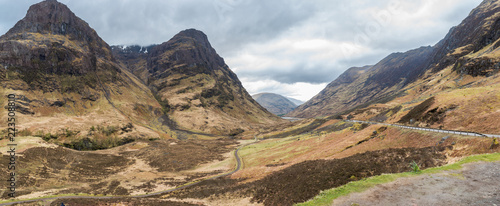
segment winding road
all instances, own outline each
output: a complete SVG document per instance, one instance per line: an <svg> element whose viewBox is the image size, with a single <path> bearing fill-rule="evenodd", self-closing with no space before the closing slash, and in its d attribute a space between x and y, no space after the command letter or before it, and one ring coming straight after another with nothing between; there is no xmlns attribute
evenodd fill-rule
<svg viewBox="0 0 500 206"><path fill-rule="evenodd" d="M188 187L196 185L204 181L210 180L222 177L231 175L240 170L242 163L240 156L238 155L238 151L242 148L249 145L256 143L254 142L252 143L246 144L239 147L234 151L234 155L236 160L236 167L233 171L215 176L204 179L191 182L178 187L167 190L151 193L139 195L121 196L78 196L76 195L72 196L44 197L39 198L35 199L23 200L17 200L10 202L1 203L0 206L18 204L26 203L30 203L42 201L47 201L59 199L104 199L125 198L129 197L138 198L142 198L160 195L179 190L184 189Z"/></svg>
<svg viewBox="0 0 500 206"><path fill-rule="evenodd" d="M10 202L1 203L0 206L17 204L37 202L40 201L46 201L60 199L99 199L103 199L124 198L129 197L142 198L160 195L179 190L184 189L188 187L196 185L204 181L210 180L222 177L231 175L235 173L241 169L241 159L237 152L243 147L256 143L254 142L252 143L246 144L239 147L234 151L234 155L236 160L236 167L233 171L215 176L200 180L191 182L178 187L167 190L151 193L139 195L123 196L68 196L50 197L25 200L17 200ZM500 138L500 135L488 134L484 134L473 132L450 130L435 129L429 128L415 127L402 125L374 122L355 120L345 120L343 121L351 122L371 124L378 124L388 126L398 127L408 129L451 134L480 137Z"/></svg>

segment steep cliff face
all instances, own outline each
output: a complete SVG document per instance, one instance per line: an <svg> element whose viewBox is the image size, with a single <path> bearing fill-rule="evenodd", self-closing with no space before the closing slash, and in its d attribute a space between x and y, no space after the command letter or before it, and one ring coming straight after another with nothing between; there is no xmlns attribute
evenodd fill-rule
<svg viewBox="0 0 500 206"><path fill-rule="evenodd" d="M161 117L161 108L147 87L140 83L140 80L124 69L115 59L108 44L102 40L88 24L79 18L65 5L53 0L47 0L30 7L25 17L6 33L0 37L0 66L2 93L14 93L19 95L19 106L24 113L30 115L25 117L33 129L54 130L71 127L76 130L87 130L94 125L99 125L105 122L114 125L125 124L129 122L155 125L154 121ZM82 117L81 124L73 123L71 118ZM144 134L155 135L153 130L146 129ZM64 123L51 125L49 120ZM146 112L142 114L137 108L144 108ZM72 123L64 124L67 120Z"/></svg>
<svg viewBox="0 0 500 206"><path fill-rule="evenodd" d="M498 41L500 34L498 31L500 28L500 3L495 0L484 0L478 7L471 11L468 17L463 20L458 26L451 28L445 38L435 45L435 50L432 54L433 72L438 71L452 65L456 65L454 69L456 71L474 76L482 76L491 75L493 71L488 70L487 68L493 68L498 62L493 53L498 53L494 50L500 45ZM471 56L473 53L478 55Z"/></svg>
<svg viewBox="0 0 500 206"><path fill-rule="evenodd" d="M77 17L65 5L53 0L49 0L31 6L25 17L4 35L0 37L0 57L2 65L10 71L18 73L20 78L24 80L33 90L40 89L46 92L66 90L78 90L84 88L61 88L58 81L49 77L55 75L63 75L82 76L91 81L93 74L97 72L102 74L103 81L107 82L116 81L120 70L115 64L110 48L87 23ZM96 86L91 82L77 81L88 86Z"/></svg>
<svg viewBox="0 0 500 206"><path fill-rule="evenodd" d="M383 103L404 94L410 85L430 75L451 67L456 74L486 77L496 74L500 68L498 48L500 35L498 31L500 27L500 2L493 0L487 0L479 4L461 24L451 29L444 39L432 47L423 47L402 53L394 53L385 58L372 67L366 70L353 80L351 72L356 71L351 69L330 84L315 97L289 114L290 116L307 117L326 116L368 106L374 103Z"/></svg>
<svg viewBox="0 0 500 206"><path fill-rule="evenodd" d="M146 68L147 64L147 58L152 49L158 45L141 46L137 45L131 46L111 46L111 48L115 58L120 62L121 62L124 68L131 72L140 79L145 83L149 77L149 73Z"/></svg>
<svg viewBox="0 0 500 206"><path fill-rule="evenodd" d="M287 98L278 94L270 93L262 93L251 96L259 103L259 104L265 108L270 112L276 115L284 115L288 113L297 107L297 105Z"/></svg>
<svg viewBox="0 0 500 206"><path fill-rule="evenodd" d="M180 32L167 42L151 47L146 54L125 57L117 47L115 53L122 62L129 62L130 70L141 78L155 94L157 99L163 106L165 112L180 128L218 134L233 134L237 131L245 130L259 125L280 121L280 119L267 111L256 102L252 98L243 87L235 74L229 68L210 44L207 37L203 32L193 29L189 29Z"/></svg>

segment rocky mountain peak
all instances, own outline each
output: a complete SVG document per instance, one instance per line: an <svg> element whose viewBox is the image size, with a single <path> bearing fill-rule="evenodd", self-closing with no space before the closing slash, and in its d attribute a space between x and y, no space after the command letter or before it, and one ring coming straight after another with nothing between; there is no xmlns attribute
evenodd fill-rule
<svg viewBox="0 0 500 206"><path fill-rule="evenodd" d="M31 6L30 7L24 20L30 20L34 22L53 22L51 23L62 22L69 23L75 17L76 17L74 13L65 5L55 0L47 0Z"/></svg>
<svg viewBox="0 0 500 206"><path fill-rule="evenodd" d="M148 63L153 72L160 70L160 68L170 68L174 65L186 64L188 68L183 69L182 73L200 73L199 69L195 71L191 68L197 68L203 70L202 73L210 73L222 67L226 68L227 66L222 58L217 53L213 47L211 46L207 37L203 32L195 29L188 29L178 33L170 40L162 44L151 49L150 56ZM168 55L168 60L160 55L168 51L172 51L173 55ZM231 75L232 78L235 78L235 75ZM161 60L161 63L156 61Z"/></svg>
<svg viewBox="0 0 500 206"><path fill-rule="evenodd" d="M22 32L44 33L65 35L73 33L73 34L77 35L79 31L86 31L86 35L90 35L87 33L92 33L92 36L96 35L94 30L90 29L88 24L79 18L65 5L54 0L48 0L32 5L29 9L25 17L16 24L7 34L14 34Z"/></svg>
<svg viewBox="0 0 500 206"><path fill-rule="evenodd" d="M109 45L103 40L98 35L87 23L78 17L65 5L55 0L47 0L33 5L28 10L25 17L17 22L6 34L0 37L0 47L5 53L0 56L1 64L15 70L24 81L34 90L40 89L44 91L49 91L62 90L58 82L48 83L52 75L77 75L75 76L85 75L100 70L115 74L121 71L116 65Z"/></svg>
<svg viewBox="0 0 500 206"><path fill-rule="evenodd" d="M438 71L456 63L458 61L468 61L461 57L463 57L472 52L477 52L481 50L485 47L493 43L495 48L499 45L496 41L500 38L500 33L497 32L500 27L500 15L497 14L500 12L500 2L495 0L485 0L476 8L471 11L468 17L467 17L458 25L450 29L446 37L434 46L435 50L432 55L433 59L432 63L438 65L433 68L433 71ZM475 74L482 73L483 72L473 71L469 71L465 73Z"/></svg>
<svg viewBox="0 0 500 206"><path fill-rule="evenodd" d="M192 44L196 43L206 48L212 48L206 35L201 31L191 28L192 29L187 29L180 32L171 39L174 40L184 40L184 42L188 42Z"/></svg>
<svg viewBox="0 0 500 206"><path fill-rule="evenodd" d="M187 29L176 34L173 38L159 45L155 45L147 48L148 53L139 53L143 48L138 46L132 47L114 46L113 51L117 58L127 66L129 71L137 75L151 90L163 108L163 112L173 121L166 121L172 128L192 130L215 134L225 134L234 135L257 125L282 121L281 119L267 111L253 99L243 87L235 73L231 71L229 67L210 44L207 35L195 29Z"/></svg>
<svg viewBox="0 0 500 206"><path fill-rule="evenodd" d="M27 12L26 16L21 20L2 37L10 39L30 39L39 40L32 34L41 34L60 35L65 37L70 41L77 41L89 45L86 49L92 53L112 61L111 49L107 43L99 37L96 31L90 27L88 23L76 16L66 5L61 3L56 0L45 0L45 1L32 5ZM60 42L59 43L64 44L64 42Z"/></svg>

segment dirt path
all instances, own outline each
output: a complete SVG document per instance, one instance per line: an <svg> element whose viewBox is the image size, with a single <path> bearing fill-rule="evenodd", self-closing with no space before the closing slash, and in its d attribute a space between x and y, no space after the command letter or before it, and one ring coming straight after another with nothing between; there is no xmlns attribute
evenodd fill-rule
<svg viewBox="0 0 500 206"><path fill-rule="evenodd" d="M500 162L483 163L472 163L464 165L462 170L448 171L436 174L428 174L415 177L403 178L399 179L394 182L378 185L364 192L352 194L335 200L333 205L351 206L352 205L384 205L382 206L394 205L477 205L500 206Z"/></svg>

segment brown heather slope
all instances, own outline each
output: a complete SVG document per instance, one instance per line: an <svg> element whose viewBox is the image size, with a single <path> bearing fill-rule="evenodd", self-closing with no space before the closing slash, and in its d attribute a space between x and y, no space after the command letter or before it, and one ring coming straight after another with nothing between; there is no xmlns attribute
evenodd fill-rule
<svg viewBox="0 0 500 206"><path fill-rule="evenodd" d="M317 195L319 191L383 173L394 173L410 171L409 164L414 161L424 168L455 162L461 158L469 155L496 152L500 151L498 144L488 138L452 135L443 140L446 134L411 130L395 127L389 127L378 125L365 125L337 120L330 120L319 127L307 133L281 138L266 139L251 145L241 148L238 153L242 159L243 166L241 170L233 174L228 178L224 178L203 182L195 186L164 195L163 197L184 199L189 198L197 198L197 200L206 200L219 201L225 203L232 199L245 199L252 196L252 204L260 202L266 205L289 205L307 200Z"/></svg>
<svg viewBox="0 0 500 206"><path fill-rule="evenodd" d="M387 103L395 98L407 95L408 90L411 90L424 81L431 82L435 84L426 84L426 88L436 86L443 81L433 81L432 80L449 74L455 77L457 85L465 85L460 82L468 81L468 76L481 77L466 83L492 80L487 78L498 73L498 67L499 58L497 49L500 44L498 40L500 36L497 32L500 26L499 2L495 0L485 0L459 25L452 28L445 38L432 47L423 47L403 53L391 54L371 68L365 70L361 75L353 76L351 69L328 85L325 89L312 99L292 112L287 116L307 117L326 116L347 111L363 108L376 103ZM448 68L453 72L439 73ZM451 87L447 89L460 89L460 87ZM419 98L412 96L408 99Z"/></svg>
<svg viewBox="0 0 500 206"><path fill-rule="evenodd" d="M180 32L167 42L150 48L147 53L124 52L120 47L114 47L113 51L123 63L127 64L130 70L144 81L153 92L170 117L179 128L217 134L234 134L266 124L280 122L281 119L267 111L254 100L243 87L235 74L229 68L210 44L207 37L203 32L193 29L189 29Z"/></svg>
<svg viewBox="0 0 500 206"><path fill-rule="evenodd" d="M17 139L16 180L16 196L23 199L60 194L72 194L77 193L109 195L129 195L142 194L161 191L172 188L203 178L223 173L234 168L235 163L231 156L237 142L228 139L208 140L180 140L170 139L150 141L146 140L140 140L132 143L109 149L96 151L77 151L46 142L39 137L24 136ZM6 155L8 140L3 138L0 142L0 151L4 154L0 155L0 172L7 174L9 161ZM2 190L0 200L8 199L8 193ZM7 187L8 181L1 181L0 186Z"/></svg>
<svg viewBox="0 0 500 206"><path fill-rule="evenodd" d="M139 137L159 137L159 132L169 131L160 122L162 113L161 106L157 103L152 94L136 77L124 69L117 63L112 54L111 49L88 24L79 18L65 5L53 0L48 0L31 6L25 17L4 35L0 37L0 78L1 82L0 93L3 97L11 93L18 95L18 128L34 131L55 132L59 130L68 128L76 131L87 131L93 126L117 126L134 123L134 131L128 135ZM6 105L5 98L0 98L1 105ZM5 115L5 110L1 110L0 115Z"/></svg>

